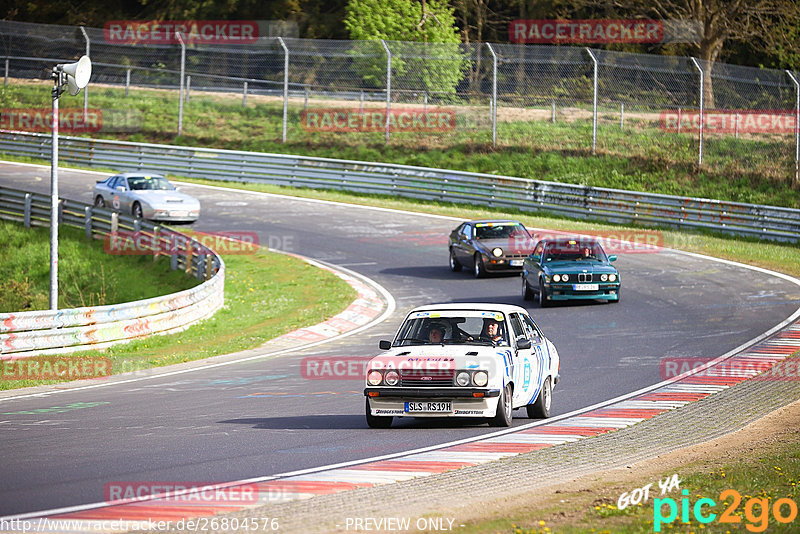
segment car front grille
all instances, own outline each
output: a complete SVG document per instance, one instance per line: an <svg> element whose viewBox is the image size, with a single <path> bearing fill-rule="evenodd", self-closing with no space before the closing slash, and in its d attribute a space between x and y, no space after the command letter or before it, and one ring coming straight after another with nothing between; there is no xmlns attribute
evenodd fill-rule
<svg viewBox="0 0 800 534"><path fill-rule="evenodd" d="M452 369L406 369L400 371L400 385L404 387L449 387L453 385L453 379L456 371Z"/></svg>
<svg viewBox="0 0 800 534"><path fill-rule="evenodd" d="M593 277L592 273L578 273L577 276L577 282L580 283L588 283L593 281ZM599 276L598 279L599 281Z"/></svg>

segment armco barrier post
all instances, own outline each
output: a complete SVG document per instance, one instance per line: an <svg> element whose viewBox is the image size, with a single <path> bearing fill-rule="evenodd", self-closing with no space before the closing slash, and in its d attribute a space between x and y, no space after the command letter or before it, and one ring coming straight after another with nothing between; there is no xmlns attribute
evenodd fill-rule
<svg viewBox="0 0 800 534"><path fill-rule="evenodd" d="M87 205L84 209L84 220L85 238L91 239L93 235L92 228L92 208Z"/></svg>
<svg viewBox="0 0 800 534"><path fill-rule="evenodd" d="M795 129L795 174L794 181L795 185L800 185L800 83L793 73L787 69L786 72L795 86L796 90L796 96L795 119L794 123Z"/></svg>
<svg viewBox="0 0 800 534"><path fill-rule="evenodd" d="M31 211L32 197L30 193L25 193L24 210L24 216L23 214L24 226L29 229L31 225Z"/></svg>
<svg viewBox="0 0 800 534"><path fill-rule="evenodd" d="M284 51L284 74L283 97L283 108L282 131L282 141L284 144L287 140L287 130L288 108L288 91L289 69L289 50L281 36L277 38Z"/></svg>

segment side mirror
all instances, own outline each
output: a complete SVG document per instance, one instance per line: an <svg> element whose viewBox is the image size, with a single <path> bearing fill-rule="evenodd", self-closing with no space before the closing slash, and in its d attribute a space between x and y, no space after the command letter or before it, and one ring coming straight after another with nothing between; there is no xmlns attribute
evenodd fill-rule
<svg viewBox="0 0 800 534"><path fill-rule="evenodd" d="M611 262L615 262L617 260L617 256L615 255L611 255L608 258L610 263Z"/></svg>
<svg viewBox="0 0 800 534"><path fill-rule="evenodd" d="M379 343L379 348L382 350L389 350L391 347L391 341L385 340L380 340Z"/></svg>
<svg viewBox="0 0 800 534"><path fill-rule="evenodd" d="M530 349L531 347L531 342L529 339L525 338L519 338L521 339L517 339L516 343L518 351L519 350L523 350Z"/></svg>
<svg viewBox="0 0 800 534"><path fill-rule="evenodd" d="M533 262L539 264L541 261L541 256L536 254L531 254L529 257Z"/></svg>

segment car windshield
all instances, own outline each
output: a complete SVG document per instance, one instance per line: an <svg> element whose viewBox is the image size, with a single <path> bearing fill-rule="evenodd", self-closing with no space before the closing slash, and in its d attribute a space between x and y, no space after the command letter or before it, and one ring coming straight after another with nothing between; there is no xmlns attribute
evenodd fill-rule
<svg viewBox="0 0 800 534"><path fill-rule="evenodd" d="M606 262L607 258L601 246L596 242L583 242L576 240L561 242L552 242L547 244L544 250L543 259L546 262L559 261L589 261Z"/></svg>
<svg viewBox="0 0 800 534"><path fill-rule="evenodd" d="M494 346L499 345L508 345L504 313L489 311L450 310L438 312L417 312L410 315L401 327L394 342L394 346L455 344L468 344Z"/></svg>
<svg viewBox="0 0 800 534"><path fill-rule="evenodd" d="M128 178L128 182L131 190L174 190L174 188L164 177L158 176L133 176Z"/></svg>
<svg viewBox="0 0 800 534"><path fill-rule="evenodd" d="M523 236L527 237L528 233L524 226L520 223L479 223L474 226L476 231L475 235L477 240L488 239L501 239L519 237Z"/></svg>

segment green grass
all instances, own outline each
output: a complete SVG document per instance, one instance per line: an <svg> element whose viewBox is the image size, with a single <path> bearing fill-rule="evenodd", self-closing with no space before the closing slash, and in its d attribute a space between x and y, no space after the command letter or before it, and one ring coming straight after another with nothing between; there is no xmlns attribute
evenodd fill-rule
<svg viewBox="0 0 800 534"><path fill-rule="evenodd" d="M279 254L261 251L254 255L228 255L223 257L226 263L225 306L211 318L201 322L180 333L147 338L111 347L103 351L87 351L69 354L77 358L102 357L110 359L113 374L201 359L256 347L268 340L300 327L316 324L340 312L356 297L355 291L346 283L328 271L318 269L298 259ZM125 292L117 302L170 293L193 285L193 280L180 272L169 272L169 263L165 260L158 268L166 271L159 273L153 266L152 257L119 257L105 255L99 242L88 248L81 234L69 245L62 239L60 250L65 251L60 262L64 291L71 292L68 272L86 278L83 295L98 292L91 282L97 282L97 265L105 265L128 264L114 269L127 269L126 275L112 283L109 275L106 292L116 288ZM41 262L47 275L49 239L46 231L34 239L23 232L37 232L20 227L15 229L12 222L8 233L28 236L26 246L32 249L24 254L4 255L19 263L22 256ZM54 383L54 381L0 380L0 390ZM149 294L143 296L130 291L133 284L152 288ZM76 256L77 262L67 261L68 256ZM77 299L72 293L64 302ZM0 234L5 234L5 226L0 226ZM74 262L73 268L64 266ZM45 281L45 308L47 286Z"/></svg>
<svg viewBox="0 0 800 534"><path fill-rule="evenodd" d="M121 256L104 253L102 240L88 241L82 231L61 225L59 235L59 287L58 304L60 309L115 304L163 295L194 287L199 282L181 272L169 270L169 259L165 257L154 263L151 256ZM19 223L0 221L0 281L0 313L40 310L49 309L49 283L50 269L49 228L26 228Z"/></svg>
<svg viewBox="0 0 800 534"><path fill-rule="evenodd" d="M90 90L90 108L133 111L141 116L141 130L135 133L96 133L91 136L150 142L386 162L498 174L585 185L795 207L800 207L800 189L790 186L794 171L792 135L758 136L736 139L731 136L707 136L704 167L697 168L697 135L670 133L658 129L656 113L653 117L627 120L624 131L610 120L599 125L598 156L591 155L591 123L587 118L553 123L543 120L510 120L498 123L498 147L492 150L490 127L483 121L479 127L471 126L444 133L396 133L387 147L381 133L332 133L307 131L299 126L302 105L293 101L290 107L288 143L280 143L282 105L278 100L249 96L247 107L241 107L241 96L193 92L184 110L184 135L177 136L177 94L173 91L134 89L126 99L123 89L96 86ZM0 88L0 105L5 108L49 106L49 84L18 83ZM455 106L473 125L484 110ZM62 96L61 108L80 108L83 99ZM324 107L332 105L324 100L312 100L311 107ZM353 108L358 103L338 104Z"/></svg>
<svg viewBox="0 0 800 534"><path fill-rule="evenodd" d="M773 505L779 499L788 499L800 506L800 443L767 444L763 442L749 448L748 454L727 455L725 462L694 462L679 469L680 487L662 495L657 481L670 479L675 472L664 472L654 478L642 479L622 485L611 476L596 484L580 484L580 490L561 490L555 500L544 498L538 504L505 512L503 518L468 522L458 531L464 534L494 533L507 534L585 533L644 534L654 533L655 499L673 498L676 502L677 516L672 522L661 521L660 532L702 533L759 532L797 532L800 517L785 525L774 520ZM619 495L653 483L648 501L621 510L617 508ZM710 498L716 503L716 507L703 506L702 514L717 513L713 522L704 524L696 520L692 510L700 498ZM751 516L746 515L747 502L753 499L767 499L768 514L762 516L760 507L751 504ZM730 507L733 516L740 518L740 524L720 523L720 515ZM683 524L681 514L683 498L688 499L689 522ZM726 490L735 490L742 499L735 508L734 496L721 493ZM669 505L663 505L661 517L669 517ZM781 514L790 515L790 505L783 504ZM688 495L684 496L682 490L688 490Z"/></svg>

